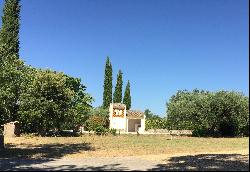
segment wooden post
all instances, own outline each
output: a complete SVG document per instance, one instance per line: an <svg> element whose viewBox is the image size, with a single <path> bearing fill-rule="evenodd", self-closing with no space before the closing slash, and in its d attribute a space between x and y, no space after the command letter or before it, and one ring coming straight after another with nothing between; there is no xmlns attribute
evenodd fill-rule
<svg viewBox="0 0 250 172"><path fill-rule="evenodd" d="M173 132L172 134L172 130L169 131L171 137L171 141L173 139L172 136Z"/></svg>

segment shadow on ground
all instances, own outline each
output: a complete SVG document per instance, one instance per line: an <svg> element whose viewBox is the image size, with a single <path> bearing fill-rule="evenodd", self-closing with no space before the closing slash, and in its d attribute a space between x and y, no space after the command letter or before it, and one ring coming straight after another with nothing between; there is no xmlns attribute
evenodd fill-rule
<svg viewBox="0 0 250 172"><path fill-rule="evenodd" d="M78 165L59 165L55 167L56 166L49 166L37 167L27 166L27 163L26 166L23 166L21 165L10 168L0 168L1 170L6 171L12 170L25 171L128 171L129 169L125 167L120 167L120 164L111 164L99 166L83 166L79 167ZM30 160L29 163L30 165ZM21 163L24 164L26 163Z"/></svg>
<svg viewBox="0 0 250 172"><path fill-rule="evenodd" d="M19 148L12 144L6 144L4 150L0 150L0 170L9 170L14 169L19 166L26 165L32 165L39 164L51 161L53 161L62 157L68 154L72 154L77 153L81 151L95 151L95 149L88 143L83 143L79 144L45 144L37 146L35 146L27 144L22 144L18 146L22 146L25 148Z"/></svg>
<svg viewBox="0 0 250 172"><path fill-rule="evenodd" d="M34 147L35 146L29 145L24 145L25 148L18 148L14 145L8 144L6 149L0 151L0 170L23 170L27 171L32 170L32 171L47 170L68 170L75 170L102 171L119 171L132 170L140 168L138 165L134 166L124 163L116 163L115 161L103 162L101 164L93 159L94 163L89 164L76 163L73 158L71 164L71 161L59 164L57 160L68 154L78 153L80 151L96 151L89 143L83 143L81 144L47 144ZM161 164L153 163L151 167L145 170L152 171L163 171L167 170L176 171L183 171L194 170L207 171L211 170L222 171L248 171L249 167L249 155L231 154L201 154L197 155L191 156L186 156L172 157L166 160ZM140 163L135 164L142 164L148 162L142 159L141 158ZM80 160L85 161L84 158Z"/></svg>
<svg viewBox="0 0 250 172"><path fill-rule="evenodd" d="M13 158L32 158L36 157L45 158L59 158L64 156L68 154L71 154L76 153L80 151L92 151L96 150L92 147L91 147L90 143L83 143L79 144L45 144L37 146L26 144L20 144L18 145L25 148L19 148L12 144L6 144L4 150L0 150L0 159Z"/></svg>
<svg viewBox="0 0 250 172"><path fill-rule="evenodd" d="M189 156L185 156L173 157L167 160L165 160L166 164L160 164L156 165L156 167L149 170L151 170L156 171L164 169L164 170L179 171L186 171L190 170L207 171L211 170L215 171L248 171L249 169L249 155L231 154L198 154L200 155Z"/></svg>

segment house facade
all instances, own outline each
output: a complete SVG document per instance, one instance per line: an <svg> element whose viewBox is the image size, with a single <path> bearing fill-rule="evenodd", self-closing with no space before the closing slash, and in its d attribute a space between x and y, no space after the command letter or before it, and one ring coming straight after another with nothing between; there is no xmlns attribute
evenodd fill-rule
<svg viewBox="0 0 250 172"><path fill-rule="evenodd" d="M135 132L144 133L145 131L145 116L143 112L132 110L126 110L126 105L121 103L111 103L110 105L109 112L110 128L113 128L125 133L131 133Z"/></svg>

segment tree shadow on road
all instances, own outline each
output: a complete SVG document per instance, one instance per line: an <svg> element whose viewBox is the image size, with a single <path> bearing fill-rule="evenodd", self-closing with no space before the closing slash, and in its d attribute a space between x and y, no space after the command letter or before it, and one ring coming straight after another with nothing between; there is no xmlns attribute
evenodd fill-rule
<svg viewBox="0 0 250 172"><path fill-rule="evenodd" d="M101 165L97 164L93 166L83 165L80 163L79 165L65 164L59 164L52 162L68 154L78 153L81 151L96 151L89 143L82 143L80 144L55 144L33 145L23 144L23 148L18 147L8 143L5 150L0 150L0 170L23 170L27 171L32 170L41 171L48 170L52 171L57 170L77 170L84 171L82 170L95 171L122 171L129 170L127 165L122 165L118 163L105 163ZM148 169L148 171L163 171L167 170L176 171L184 171L193 170L207 171L211 170L215 171L248 171L249 167L249 155L231 154L198 154L200 155L171 157L171 158L165 160L165 162L161 164L157 164L152 168Z"/></svg>
<svg viewBox="0 0 250 172"><path fill-rule="evenodd" d="M76 153L82 151L92 151L96 150L92 147L91 147L90 143L72 144L61 144L57 143L59 144L49 144L37 145L35 146L31 144L20 144L21 147L16 147L16 145L12 144L6 144L5 148L4 150L0 150L0 159L13 158L32 158L36 157L43 158L59 158L64 156L68 154L71 154Z"/></svg>
<svg viewBox="0 0 250 172"><path fill-rule="evenodd" d="M16 147L16 145L10 144L6 144L5 148L4 150L0 150L0 169L3 170L10 170L18 166L26 165L39 164L54 160L62 157L68 154L72 154L77 153L81 151L95 151L95 149L89 144L91 143L82 143L80 144L51 144L35 145L37 146L26 144L22 144L20 145L24 147Z"/></svg>
<svg viewBox="0 0 250 172"><path fill-rule="evenodd" d="M196 170L201 171L207 171L211 170L215 171L248 171L249 169L249 155L231 154L198 154L200 155L189 156L185 156L173 157L169 158L171 159L165 160L166 164L159 164L154 168L149 170L156 171L162 170L181 171L186 171L190 170L192 171Z"/></svg>
<svg viewBox="0 0 250 172"><path fill-rule="evenodd" d="M70 170L75 171L126 171L130 170L126 167L121 167L120 164L112 164L97 166L80 166L80 167L76 165L65 165L51 166L35 167L34 164L31 166L27 164L25 165L27 166L17 166L10 168L1 168L1 170L10 170L27 171L72 171Z"/></svg>

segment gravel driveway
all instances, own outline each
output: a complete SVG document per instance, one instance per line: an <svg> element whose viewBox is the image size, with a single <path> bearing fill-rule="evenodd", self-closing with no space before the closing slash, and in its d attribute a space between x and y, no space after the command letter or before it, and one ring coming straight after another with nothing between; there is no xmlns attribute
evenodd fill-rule
<svg viewBox="0 0 250 172"><path fill-rule="evenodd" d="M171 157L167 159L163 160L151 160L141 157L100 157L96 158L92 157L86 158L71 158L49 159L32 160L30 159L0 159L0 169L3 170L63 170L67 171L72 170L102 171L106 170L117 171L126 171L130 170L149 171L180 170L180 171L187 170L227 170L231 171L238 170L236 171L248 170L249 166L249 155L229 154L198 154L200 155Z"/></svg>
<svg viewBox="0 0 250 172"><path fill-rule="evenodd" d="M88 171L97 170L111 170L115 171L136 170L154 170L152 169L156 168L159 170L157 166L160 163L156 161L151 161L135 157L115 157L111 158L65 158L50 160L14 160L14 159L10 161L8 160L1 160L0 163L1 161L0 169L3 170L90 170Z"/></svg>

